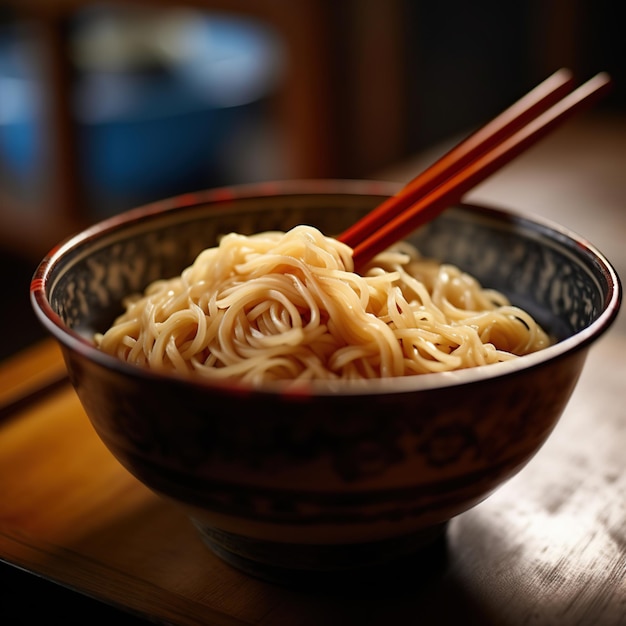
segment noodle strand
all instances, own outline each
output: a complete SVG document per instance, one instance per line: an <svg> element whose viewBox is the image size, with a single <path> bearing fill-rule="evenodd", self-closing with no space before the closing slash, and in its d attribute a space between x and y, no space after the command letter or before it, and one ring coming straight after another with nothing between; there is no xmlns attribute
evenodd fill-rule
<svg viewBox="0 0 626 626"><path fill-rule="evenodd" d="M528 313L510 304L503 294L482 287L476 280L456 267L421 258L417 250L405 241L376 256L362 276L353 272L351 248L309 226L299 226L285 233L273 231L247 236L232 233L223 237L217 247L205 249L177 278L155 281L141 294L135 294L124 302L125 311L104 334L96 334L95 341L102 350L137 365L212 378L237 379L255 384L270 380L362 379L392 377L457 370L511 359L549 345L549 338Z"/></svg>

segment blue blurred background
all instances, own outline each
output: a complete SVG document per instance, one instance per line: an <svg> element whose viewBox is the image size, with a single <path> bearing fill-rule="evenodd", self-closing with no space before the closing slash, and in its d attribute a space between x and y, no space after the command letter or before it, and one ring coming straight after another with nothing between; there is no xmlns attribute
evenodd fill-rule
<svg viewBox="0 0 626 626"><path fill-rule="evenodd" d="M255 139L260 131L264 103L279 82L283 60L280 41L268 26L252 19L221 14L210 15L196 10L156 10L99 6L86 8L73 15L68 35L68 50L73 72L70 99L76 127L77 176L90 218L102 217L151 200L225 182L275 175L267 159L260 157ZM5 178L13 183L14 191L32 195L36 188L32 183L43 178L44 156L51 148L45 129L45 82L42 78L36 29L32 23L16 21L5 25L0 34L0 150Z"/></svg>

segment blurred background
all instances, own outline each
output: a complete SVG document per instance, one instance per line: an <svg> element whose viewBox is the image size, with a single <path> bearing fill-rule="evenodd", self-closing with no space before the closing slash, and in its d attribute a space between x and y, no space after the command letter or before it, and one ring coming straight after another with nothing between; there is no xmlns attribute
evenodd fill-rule
<svg viewBox="0 0 626 626"><path fill-rule="evenodd" d="M43 336L28 303L28 283L39 260L57 242L91 222L153 200L208 187L283 178L371 178L411 156L471 132L561 66L573 69L581 82L602 69L612 74L616 88L594 113L619 118L626 114L625 79L626 48L614 0L529 0L522 3L407 0L211 0L96 2L85 0L0 0L0 270L3 289L1 357Z"/></svg>

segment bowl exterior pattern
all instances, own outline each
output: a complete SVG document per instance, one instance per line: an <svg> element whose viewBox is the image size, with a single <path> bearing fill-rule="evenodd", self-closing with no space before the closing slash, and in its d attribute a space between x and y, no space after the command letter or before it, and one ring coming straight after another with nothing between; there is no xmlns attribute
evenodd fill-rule
<svg viewBox="0 0 626 626"><path fill-rule="evenodd" d="M187 507L207 542L218 554L275 566L330 569L362 562L351 546L365 549L365 558L402 553L427 541L451 518L478 503L528 462L553 430L577 382L589 346L617 315L613 277L591 248L544 224L493 209L465 206L449 210L411 237L424 254L459 265L486 285L504 291L515 303L527 309L559 340L570 338L591 325L612 305L615 309L593 336L554 357L496 375L441 387L380 387L380 393L286 394L168 378L118 362L93 348L93 333L104 331L121 311L120 300L156 279L179 274L203 248L214 245L222 233L289 229L300 222L315 225L328 234L337 234L391 193L389 184L324 182L260 187L255 190L217 190L158 204L112 219L60 247L40 268L33 283L34 307L62 347L71 380L96 431L118 460L136 477L157 492Z"/></svg>
<svg viewBox="0 0 626 626"><path fill-rule="evenodd" d="M90 361L74 354L66 354L72 381L98 434L121 463L143 482L161 494L173 496L195 510L194 515L215 527L235 525L242 532L268 541L289 535L301 542L371 541L399 533L407 534L441 523L476 504L522 467L537 452L555 426L579 377L586 351L580 351L555 363L515 375L463 388L450 388L370 397L346 396L300 399L287 396L279 400L268 394L212 393L209 403L203 393L191 393L181 383L161 384L147 395L143 381L134 381L121 374L98 370Z"/></svg>

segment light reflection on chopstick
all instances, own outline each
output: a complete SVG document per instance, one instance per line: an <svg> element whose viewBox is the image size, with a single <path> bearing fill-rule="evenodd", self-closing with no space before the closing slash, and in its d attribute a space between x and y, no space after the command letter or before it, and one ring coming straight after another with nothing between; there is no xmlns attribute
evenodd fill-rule
<svg viewBox="0 0 626 626"><path fill-rule="evenodd" d="M567 95L563 95L572 85L571 74L566 70L560 70L491 122L454 148L397 193L339 236L340 240L353 247L353 258L356 269L363 266L377 254L404 237L420 225L432 219L451 204L460 200L465 193L527 149L575 113L595 102L607 92L611 85L611 80L607 73L600 73Z"/></svg>

